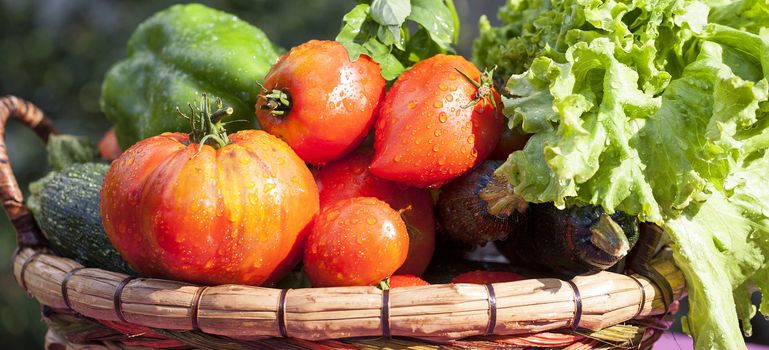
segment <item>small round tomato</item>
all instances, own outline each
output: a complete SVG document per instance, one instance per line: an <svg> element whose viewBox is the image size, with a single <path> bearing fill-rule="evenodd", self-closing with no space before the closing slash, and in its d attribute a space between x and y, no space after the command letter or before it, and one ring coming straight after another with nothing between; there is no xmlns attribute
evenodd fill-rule
<svg viewBox="0 0 769 350"><path fill-rule="evenodd" d="M265 77L264 86L267 91L260 95L256 105L256 116L263 129L279 137L288 143L304 161L314 164L322 164L339 158L356 148L365 137L375 121L380 101L384 95L385 83L378 64L365 55L361 55L355 62L351 62L345 48L337 42L313 40L293 48L280 58Z"/></svg>
<svg viewBox="0 0 769 350"><path fill-rule="evenodd" d="M437 55L418 63L399 77L384 97L375 128L375 157L369 169L377 176L418 187L437 187L465 173L487 158L498 142L504 124L499 95L494 89L490 72L481 73L474 65L460 56Z"/></svg>
<svg viewBox="0 0 769 350"><path fill-rule="evenodd" d="M328 164L315 171L315 177L320 193L320 206L324 208L340 200L356 197L374 197L384 201L401 214L407 226L409 237L409 252L406 261L395 273L402 274L411 274L419 276L425 271L432 257L435 247L435 223L432 196L428 190L420 189L376 177L368 169L374 154L370 149L361 149L343 158Z"/></svg>
<svg viewBox="0 0 769 350"><path fill-rule="evenodd" d="M390 277L389 282L389 287L392 288L404 287L413 286L424 286L429 285L429 283L416 276L408 274L403 275L395 275Z"/></svg>
<svg viewBox="0 0 769 350"><path fill-rule="evenodd" d="M370 197L356 197L339 201L323 209L319 215L307 241L304 253L304 266L306 274L314 287L355 286L376 285L385 278L391 276L405 261L408 251L408 236L405 225L399 214L383 201Z"/></svg>
<svg viewBox="0 0 769 350"><path fill-rule="evenodd" d="M532 135L524 133L518 128L511 129L507 128L504 128L499 141L489 157L492 160L507 160L510 154L516 151L521 150L524 148L527 142Z"/></svg>

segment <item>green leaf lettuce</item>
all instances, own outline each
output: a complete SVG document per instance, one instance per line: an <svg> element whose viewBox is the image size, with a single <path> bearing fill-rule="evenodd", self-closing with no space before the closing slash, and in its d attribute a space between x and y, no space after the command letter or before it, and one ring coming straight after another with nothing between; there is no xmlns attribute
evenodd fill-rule
<svg viewBox="0 0 769 350"><path fill-rule="evenodd" d="M481 21L481 36L475 43L475 59L480 66L498 65L510 78L506 84L511 96L503 100L510 125L534 134L523 150L513 153L498 172L506 175L516 191L532 202L552 202L561 207L573 204L601 205L609 212L620 210L663 226L673 239L674 257L686 276L691 308L685 324L698 349L737 349L745 347L738 321L742 321L745 333L750 333L748 320L756 313L750 302L750 291L769 292L769 158L766 149L769 142L769 1L751 0L721 3L684 0L636 1L567 0L559 1L511 0L499 13L504 25L494 28ZM762 303L759 312L769 313L769 302Z"/></svg>

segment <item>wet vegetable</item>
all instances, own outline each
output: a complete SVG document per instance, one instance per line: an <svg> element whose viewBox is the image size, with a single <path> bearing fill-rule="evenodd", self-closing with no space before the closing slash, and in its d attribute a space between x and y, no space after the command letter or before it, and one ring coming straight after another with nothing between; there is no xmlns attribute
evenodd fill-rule
<svg viewBox="0 0 769 350"><path fill-rule="evenodd" d="M374 153L369 149L363 148L343 158L325 165L315 172L316 180L320 194L320 200L321 210L340 200L356 197L372 197L382 200L400 213L406 225L409 236L409 253L406 260L396 273L421 276L429 264L435 249L435 223L433 201L429 191L424 189L419 189L376 177L368 169Z"/></svg>
<svg viewBox="0 0 769 350"><path fill-rule="evenodd" d="M531 204L528 213L528 221L525 232L521 234L516 242L500 241L497 246L501 252L513 261L521 261L530 266L538 266L555 273L565 275L573 275L607 269L625 257L636 242L639 234L639 223L637 218L622 213L608 214L600 207L589 206L576 206L562 211L549 203L544 204Z"/></svg>
<svg viewBox="0 0 769 350"><path fill-rule="evenodd" d="M224 107L211 114L205 97L203 103L188 117L193 123L191 134L167 133L141 141L124 152L112 165L104 180L101 195L101 215L105 230L115 247L129 264L141 275L207 284L238 284L259 285L279 280L300 261L303 245L319 207L318 191L311 173L304 163L283 141L263 131L249 130L227 135L218 119L232 110Z"/></svg>
<svg viewBox="0 0 769 350"><path fill-rule="evenodd" d="M99 211L101 184L110 165L98 163L75 163L62 170L55 171L41 181L30 186L31 195L29 199L30 208L33 210L36 221L52 247L58 254L75 260L87 267L100 268L115 272L135 274L112 245L103 228Z"/></svg>
<svg viewBox="0 0 769 350"><path fill-rule="evenodd" d="M377 176L421 188L428 187L436 188L466 173L486 159L498 143L503 127L503 116L500 108L501 104L499 95L493 87L490 72L481 73L474 65L458 55L437 55L418 63L400 76L385 95L375 127L375 157L369 169Z"/></svg>
<svg viewBox="0 0 769 350"><path fill-rule="evenodd" d="M387 203L372 197L355 197L336 202L321 211L308 238L304 254L304 267L308 277L314 287L353 286L377 285L386 278L392 276L405 260L408 254L409 238L406 227L399 213L392 209Z"/></svg>
<svg viewBox="0 0 769 350"><path fill-rule="evenodd" d="M442 233L451 239L461 244L473 246L491 241L508 239L514 241L519 231L523 229L525 223L527 203L514 194L504 178L493 178L494 170L503 162L497 161L486 161L470 173L451 182L443 187L438 200L436 213L442 229Z"/></svg>
<svg viewBox="0 0 769 350"><path fill-rule="evenodd" d="M366 136L374 123L385 88L385 80L379 75L379 65L364 54L353 62L339 42L311 40L290 50L287 54L282 56L265 77L264 90L257 102L256 117L264 130L285 140L304 161L314 164L323 164L340 158L356 148Z"/></svg>
<svg viewBox="0 0 769 350"><path fill-rule="evenodd" d="M419 277L409 274L404 275L394 275L389 278L388 283L389 288L407 287L420 286L425 286L430 284Z"/></svg>
<svg viewBox="0 0 769 350"><path fill-rule="evenodd" d="M233 126L248 129L253 125L254 107L259 91L256 82L262 82L265 75L278 56L275 48L262 31L230 14L212 9L199 4L173 6L156 14L139 25L128 42L128 57L111 68L106 76L102 87L101 108L108 120L115 125L115 133L122 149L126 149L139 140L165 132L181 131L188 132L188 126L175 114L175 108L198 98L203 91L216 98L220 98L228 105L234 107L235 113L226 119L248 121Z"/></svg>

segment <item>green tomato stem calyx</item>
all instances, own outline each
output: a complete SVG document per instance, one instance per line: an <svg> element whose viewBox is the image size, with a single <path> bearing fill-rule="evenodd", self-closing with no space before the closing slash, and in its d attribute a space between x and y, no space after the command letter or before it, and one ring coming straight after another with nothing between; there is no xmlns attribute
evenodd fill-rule
<svg viewBox="0 0 769 350"><path fill-rule="evenodd" d="M203 92L200 104L193 103L189 104L190 114L186 115L177 106L176 110L181 116L190 121L190 128L189 139L190 143L195 143L199 144L198 153L206 143L215 148L220 148L225 146L231 142L226 134L225 123L221 121L226 117L230 116L235 112L232 107L224 107L221 99L217 98L216 102L217 108L213 113L210 106L207 94Z"/></svg>

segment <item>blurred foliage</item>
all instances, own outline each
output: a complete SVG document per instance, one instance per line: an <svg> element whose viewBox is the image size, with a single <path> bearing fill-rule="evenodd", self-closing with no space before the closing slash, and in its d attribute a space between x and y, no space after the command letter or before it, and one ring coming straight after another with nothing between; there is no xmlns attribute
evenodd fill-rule
<svg viewBox="0 0 769 350"><path fill-rule="evenodd" d="M162 0L148 1L68 0L0 0L0 96L10 94L32 101L48 114L60 131L98 139L109 125L100 112L98 103L101 82L106 71L112 64L125 56L125 45L131 33L142 20L178 1ZM275 44L289 48L310 39L333 39L339 30L343 14L354 6L354 0L285 0L279 1L257 0L208 0L199 2L234 14L262 29ZM15 235L5 215L0 215L0 272L0 345L1 349L22 349L41 348L45 327L40 320L39 305L19 288L10 273L9 259L15 246ZM12 122L6 133L10 159L22 188L26 189L29 182L44 176L49 169L43 147L33 133ZM460 39L459 52L469 56L472 39L477 35L477 18L484 13L493 16L504 0L455 0L463 25Z"/></svg>

